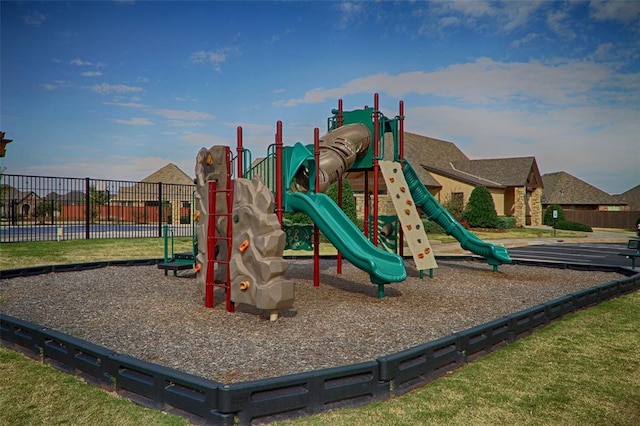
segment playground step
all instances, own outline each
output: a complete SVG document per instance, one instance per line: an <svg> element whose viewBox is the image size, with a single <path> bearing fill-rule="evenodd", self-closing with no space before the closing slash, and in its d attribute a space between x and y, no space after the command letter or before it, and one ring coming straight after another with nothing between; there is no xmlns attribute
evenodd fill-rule
<svg viewBox="0 0 640 426"><path fill-rule="evenodd" d="M185 270L193 268L193 262L185 262L183 259L182 261L176 260L172 260L174 261L164 262L160 263L157 265L159 269L176 271L181 270Z"/></svg>

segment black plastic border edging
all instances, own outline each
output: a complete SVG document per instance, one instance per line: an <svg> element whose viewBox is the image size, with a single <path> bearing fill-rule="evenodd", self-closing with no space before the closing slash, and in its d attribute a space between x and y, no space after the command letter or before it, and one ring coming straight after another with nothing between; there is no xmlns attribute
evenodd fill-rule
<svg viewBox="0 0 640 426"><path fill-rule="evenodd" d="M71 264L66 264L43 266L39 266L5 270L0 270L0 279L9 279L19 277L24 277L50 273L74 272L101 268L109 266L133 266L156 265L164 259L135 259L133 260L119 260L95 262Z"/></svg>
<svg viewBox="0 0 640 426"><path fill-rule="evenodd" d="M176 413L199 423L230 425L235 423L248 424L254 421L271 421L312 414L336 408L360 405L404 394L478 357L491 352L573 312L640 289L640 275L624 267L572 264L561 262L517 261L513 263L557 268L617 272L628 277L576 292L443 338L367 362L242 383L224 384L131 357L52 329L6 315L0 315L0 341L4 345L51 364L64 371L77 374L91 382L118 393L143 405ZM0 279L54 272L69 272L111 266L154 265L157 259L38 267L0 271Z"/></svg>

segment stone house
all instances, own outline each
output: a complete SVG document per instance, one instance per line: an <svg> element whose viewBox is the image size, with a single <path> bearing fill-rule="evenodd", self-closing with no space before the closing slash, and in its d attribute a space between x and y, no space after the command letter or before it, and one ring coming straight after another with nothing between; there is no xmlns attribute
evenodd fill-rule
<svg viewBox="0 0 640 426"><path fill-rule="evenodd" d="M454 198L465 206L474 187L485 186L492 195L497 215L515 217L516 226L541 225L543 212L541 200L543 184L535 157L496 158L471 160L453 143L412 133L404 132L404 156L411 164L418 174L422 182L436 199L442 204ZM346 175L356 194L358 210L362 216L364 201L364 172L350 172ZM384 181L380 175L379 184L382 193L378 207L380 214L393 214L391 202L385 195ZM389 133L385 137L384 159L393 160L393 141ZM373 188L372 174L370 171L369 190Z"/></svg>

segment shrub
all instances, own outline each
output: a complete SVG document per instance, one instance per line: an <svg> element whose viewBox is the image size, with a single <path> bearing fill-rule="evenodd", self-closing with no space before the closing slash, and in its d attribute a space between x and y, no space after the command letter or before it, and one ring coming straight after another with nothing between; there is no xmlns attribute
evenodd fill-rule
<svg viewBox="0 0 640 426"><path fill-rule="evenodd" d="M589 232L593 232L592 228L588 225L576 222L569 221L562 219L564 220L558 220L557 219L555 229L567 230L578 231Z"/></svg>
<svg viewBox="0 0 640 426"><path fill-rule="evenodd" d="M562 207L556 204L549 205L545 211L543 219L543 224L549 226L553 226L554 222L553 215L553 211L556 210L557 212L557 217L556 221L559 222L565 220L565 216Z"/></svg>
<svg viewBox="0 0 640 426"><path fill-rule="evenodd" d="M472 227L492 228L496 228L498 224L498 218L492 196L488 189L482 186L477 186L472 192L470 196L469 201L464 210L462 218L465 221Z"/></svg>
<svg viewBox="0 0 640 426"><path fill-rule="evenodd" d="M314 224L310 217L306 214L301 212L296 212L294 213L285 213L283 217L283 222L286 224Z"/></svg>
<svg viewBox="0 0 640 426"><path fill-rule="evenodd" d="M499 229L503 229L503 230L515 228L516 226L516 217L500 216L498 217L497 228Z"/></svg>
<svg viewBox="0 0 640 426"><path fill-rule="evenodd" d="M435 222L427 219L422 219L422 221L425 232L435 234L443 234L446 232L445 229Z"/></svg>

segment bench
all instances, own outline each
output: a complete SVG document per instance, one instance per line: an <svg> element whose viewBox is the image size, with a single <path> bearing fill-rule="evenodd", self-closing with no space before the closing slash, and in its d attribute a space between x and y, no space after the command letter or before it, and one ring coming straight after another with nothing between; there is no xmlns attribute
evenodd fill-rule
<svg viewBox="0 0 640 426"><path fill-rule="evenodd" d="M620 256L623 256L627 258L627 259L631 259L631 266L634 271L635 269L635 260L640 257L640 240L638 239L632 239L634 240L629 240L627 245L627 249L635 250L635 252L633 253L619 253Z"/></svg>

